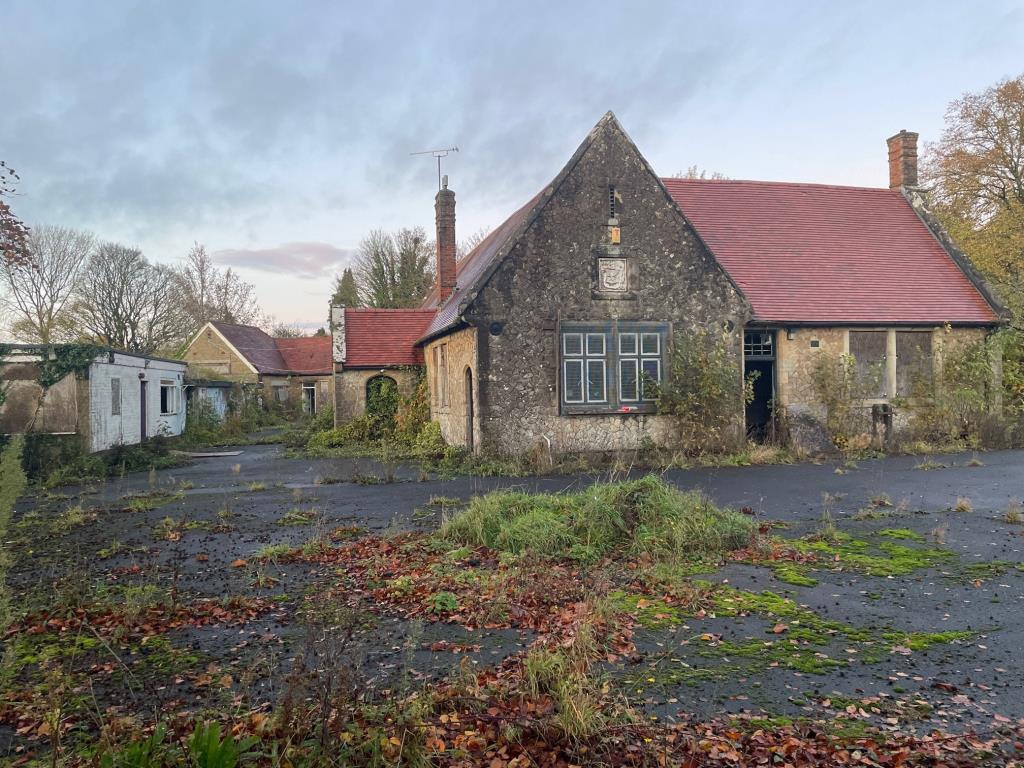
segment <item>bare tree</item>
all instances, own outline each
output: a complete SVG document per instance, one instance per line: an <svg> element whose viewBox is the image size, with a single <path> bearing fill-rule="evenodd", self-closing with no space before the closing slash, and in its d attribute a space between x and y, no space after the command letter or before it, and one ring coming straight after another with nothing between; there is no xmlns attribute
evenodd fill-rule
<svg viewBox="0 0 1024 768"><path fill-rule="evenodd" d="M13 196L17 183L20 179L17 173L0 159L0 262L6 265L25 266L30 264L27 242L29 230L23 222L14 214L9 205L4 199Z"/></svg>
<svg viewBox="0 0 1024 768"><path fill-rule="evenodd" d="M276 322L270 328L269 335L274 338L290 339L295 338L304 338L307 334L298 325L285 322Z"/></svg>
<svg viewBox="0 0 1024 768"><path fill-rule="evenodd" d="M715 171L710 173L706 170L700 169L696 164L688 167L685 171L677 171L673 176L673 178L692 180L726 180L729 178L722 173Z"/></svg>
<svg viewBox="0 0 1024 768"><path fill-rule="evenodd" d="M181 304L189 318L192 332L211 320L237 324L258 324L261 319L261 312L258 306L253 285L241 279L238 274L229 268L223 271L213 262L203 245L195 243L187 255L185 265L177 271L177 280L181 289Z"/></svg>
<svg viewBox="0 0 1024 768"><path fill-rule="evenodd" d="M473 251L481 242L486 239L490 232L490 228L485 227L480 228L458 243L457 251L457 255L460 260Z"/></svg>
<svg viewBox="0 0 1024 768"><path fill-rule="evenodd" d="M79 327L92 340L117 348L140 353L152 353L159 350L169 351L182 341L188 330L189 318L182 308L177 277L169 267L150 264L139 250L116 243L103 243L93 254L87 262L74 304L74 318Z"/></svg>
<svg viewBox="0 0 1024 768"><path fill-rule="evenodd" d="M418 306L429 290L433 280L433 243L426 240L423 228L404 228L392 234L381 230L373 230L360 244L355 266L355 273L362 303L368 307L394 308Z"/></svg>
<svg viewBox="0 0 1024 768"><path fill-rule="evenodd" d="M41 226L33 229L28 236L27 245L31 266L21 266L5 261L0 263L0 282L6 289L6 295L1 299L11 315L11 334L20 341L46 344L67 339L69 332L68 304L76 287L84 265L93 250L95 241L92 234L63 227Z"/></svg>

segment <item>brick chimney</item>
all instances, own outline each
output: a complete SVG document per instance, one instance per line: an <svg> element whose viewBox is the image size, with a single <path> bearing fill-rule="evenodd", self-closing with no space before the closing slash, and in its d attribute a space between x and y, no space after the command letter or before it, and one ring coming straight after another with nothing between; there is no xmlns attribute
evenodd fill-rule
<svg viewBox="0 0 1024 768"><path fill-rule="evenodd" d="M456 288L456 246L455 223L455 193L448 188L448 178L446 174L442 181L442 188L438 191L435 201L437 258L436 277L441 302L446 301Z"/></svg>
<svg viewBox="0 0 1024 768"><path fill-rule="evenodd" d="M918 133L901 130L897 134L887 139L889 164L890 189L899 189L903 187L915 187L918 183L918 159L917 147Z"/></svg>

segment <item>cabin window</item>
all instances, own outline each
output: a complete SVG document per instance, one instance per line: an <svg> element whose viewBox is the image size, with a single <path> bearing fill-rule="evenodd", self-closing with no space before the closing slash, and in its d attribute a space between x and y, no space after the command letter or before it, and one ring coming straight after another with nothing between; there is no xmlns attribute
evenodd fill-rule
<svg viewBox="0 0 1024 768"><path fill-rule="evenodd" d="M161 415L170 415L177 414L180 409L180 390L175 381L171 380L161 380L160 385L160 411Z"/></svg>
<svg viewBox="0 0 1024 768"><path fill-rule="evenodd" d="M119 377L115 377L110 380L111 404L111 416L121 416L121 380Z"/></svg>
<svg viewBox="0 0 1024 768"><path fill-rule="evenodd" d="M657 385L661 383L667 326L663 324L613 324L608 325L598 324L563 324L561 335L561 401L565 413L600 413L650 410L653 406Z"/></svg>

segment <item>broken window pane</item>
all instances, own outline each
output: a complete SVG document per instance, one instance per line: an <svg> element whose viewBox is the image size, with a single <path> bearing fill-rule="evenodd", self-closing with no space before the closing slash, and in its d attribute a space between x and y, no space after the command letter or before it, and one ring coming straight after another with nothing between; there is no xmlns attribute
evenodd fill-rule
<svg viewBox="0 0 1024 768"><path fill-rule="evenodd" d="M883 398L887 396L886 385L886 364L888 331L849 331L849 350L856 363L854 387L855 396L863 398Z"/></svg>

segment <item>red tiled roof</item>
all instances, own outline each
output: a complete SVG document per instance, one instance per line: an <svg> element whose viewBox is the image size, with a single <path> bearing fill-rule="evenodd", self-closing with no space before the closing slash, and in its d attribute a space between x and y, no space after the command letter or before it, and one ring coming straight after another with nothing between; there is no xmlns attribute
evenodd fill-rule
<svg viewBox="0 0 1024 768"><path fill-rule="evenodd" d="M663 179L671 195L712 252L750 301L757 320L768 322L847 323L993 323L998 320L991 306L932 234L898 190L771 182Z"/></svg>
<svg viewBox="0 0 1024 768"><path fill-rule="evenodd" d="M273 338L258 327L211 321L211 325L261 374L282 375L329 375L333 371L331 336L288 338Z"/></svg>
<svg viewBox="0 0 1024 768"><path fill-rule="evenodd" d="M275 338L274 341L284 361L286 367L291 373L308 375L319 374L328 375L333 372L332 351L332 341L329 335L292 338Z"/></svg>
<svg viewBox="0 0 1024 768"><path fill-rule="evenodd" d="M436 313L436 309L345 309L345 367L388 367L408 365L422 365L424 361L422 349L414 345L424 335Z"/></svg>

